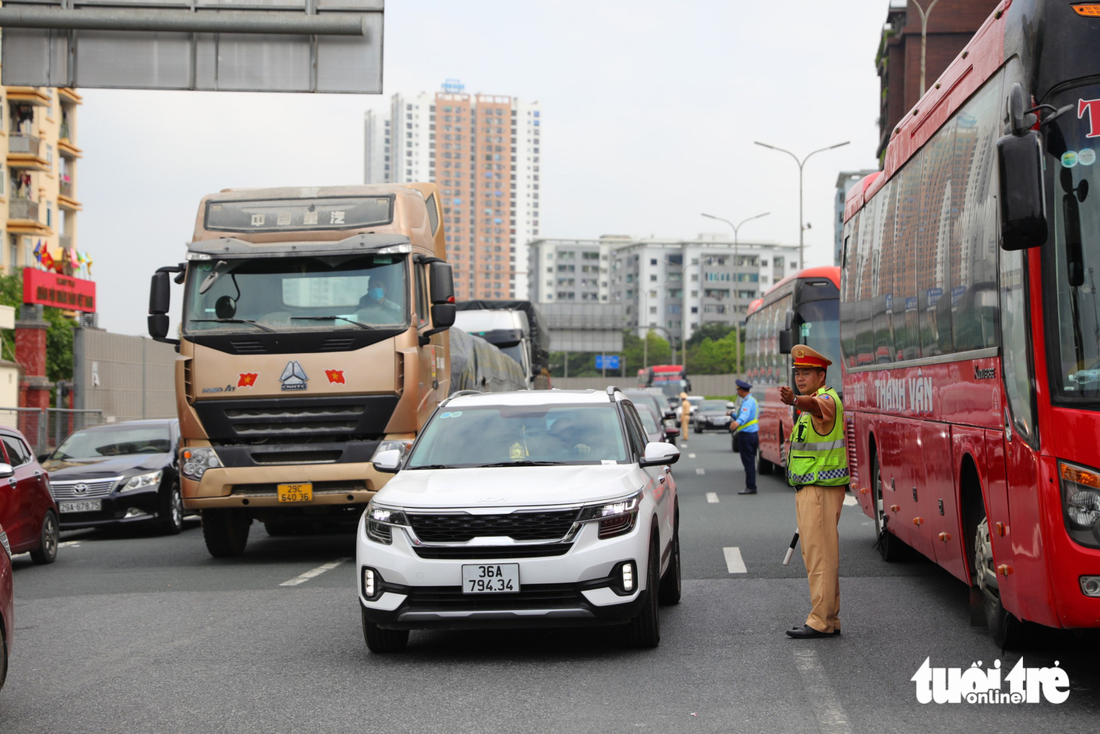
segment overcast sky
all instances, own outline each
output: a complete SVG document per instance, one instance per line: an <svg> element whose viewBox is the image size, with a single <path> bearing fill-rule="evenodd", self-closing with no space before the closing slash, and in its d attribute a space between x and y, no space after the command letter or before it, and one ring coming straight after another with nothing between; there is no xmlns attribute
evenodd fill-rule
<svg viewBox="0 0 1100 734"><path fill-rule="evenodd" d="M254 94L84 90L76 143L85 152L78 169L78 245L94 257L101 327L118 333L145 334L149 276L157 267L182 261L202 195L230 187L357 184L363 182L363 112L387 107L390 94L435 92L445 78L459 78L469 91L539 100L542 110L541 237L593 238L605 233L678 238L723 231L724 225L699 217L703 211L736 221L767 211L771 215L742 227L739 240L798 243L798 169L791 157L752 145L757 139L800 154L849 139L851 145L814 156L805 167L806 264L832 263L833 199L838 171L875 167L879 84L873 63L889 0L846 0L842 3L745 1L554 0L388 0L385 11L383 96Z"/></svg>

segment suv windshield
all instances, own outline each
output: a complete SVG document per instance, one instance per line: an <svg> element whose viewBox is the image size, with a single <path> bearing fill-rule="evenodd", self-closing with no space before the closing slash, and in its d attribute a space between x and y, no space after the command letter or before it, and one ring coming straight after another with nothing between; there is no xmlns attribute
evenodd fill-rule
<svg viewBox="0 0 1100 734"><path fill-rule="evenodd" d="M608 406L576 405L546 406L500 406L441 410L428 424L410 456L406 468L457 468L496 465L522 464L530 462L562 464L621 463L628 459L616 406Z"/></svg>
<svg viewBox="0 0 1100 734"><path fill-rule="evenodd" d="M257 333L311 330L347 330L403 327L409 322L404 259L400 256L356 256L242 259L192 262L188 271L184 334L200 334L248 331Z"/></svg>
<svg viewBox="0 0 1100 734"><path fill-rule="evenodd" d="M1053 188L1048 209L1055 238L1043 247L1046 257L1046 302L1050 352L1050 377L1053 395L1065 399L1089 399L1094 402L1100 395L1100 300L1096 270L1100 267L1100 165L1096 164L1100 141L1089 138L1100 131L1092 129L1093 111L1088 103L1100 98L1100 85L1068 90L1049 102L1057 107L1072 103L1073 109L1046 127L1046 178Z"/></svg>
<svg viewBox="0 0 1100 734"><path fill-rule="evenodd" d="M100 428L92 430L79 431L70 435L56 450L50 458L54 460L79 459L92 459L122 455L167 453L171 451L170 431L167 426Z"/></svg>

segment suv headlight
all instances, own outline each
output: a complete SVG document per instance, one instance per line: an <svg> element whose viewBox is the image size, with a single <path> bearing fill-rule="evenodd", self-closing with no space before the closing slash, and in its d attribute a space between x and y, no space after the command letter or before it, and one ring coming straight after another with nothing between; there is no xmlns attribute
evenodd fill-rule
<svg viewBox="0 0 1100 734"><path fill-rule="evenodd" d="M634 528L643 493L639 491L627 497L593 505L589 505L582 508L578 516L578 522L599 522L598 538L605 539L628 533Z"/></svg>
<svg viewBox="0 0 1100 734"><path fill-rule="evenodd" d="M122 484L117 491L122 493L147 488L147 487L159 485L163 474L163 470L133 476Z"/></svg>
<svg viewBox="0 0 1100 734"><path fill-rule="evenodd" d="M200 480L207 469L220 468L222 465L214 449L209 447L185 449L182 453L182 474L189 479Z"/></svg>
<svg viewBox="0 0 1100 734"><path fill-rule="evenodd" d="M1072 538L1083 544L1100 548L1100 473L1093 469L1060 461L1059 468L1065 522Z"/></svg>
<svg viewBox="0 0 1100 734"><path fill-rule="evenodd" d="M412 439L405 439L403 440L385 440L381 441L370 459L372 463L382 451L393 450L399 450L403 458L413 443Z"/></svg>
<svg viewBox="0 0 1100 734"><path fill-rule="evenodd" d="M388 545L392 543L392 526L410 526L409 520L403 511L382 506L375 505L373 501L368 504L366 511L366 533L369 539L382 544Z"/></svg>

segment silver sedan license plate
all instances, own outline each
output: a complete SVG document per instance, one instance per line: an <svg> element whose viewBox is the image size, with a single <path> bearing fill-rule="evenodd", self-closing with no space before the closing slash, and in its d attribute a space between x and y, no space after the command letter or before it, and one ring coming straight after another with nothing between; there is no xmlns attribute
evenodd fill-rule
<svg viewBox="0 0 1100 734"><path fill-rule="evenodd" d="M101 510L101 500L63 501L59 503L59 510L62 514L66 513L95 512Z"/></svg>
<svg viewBox="0 0 1100 734"><path fill-rule="evenodd" d="M520 591L519 564L482 564L478 565L462 565L462 583L463 593L469 594L492 593L516 593Z"/></svg>

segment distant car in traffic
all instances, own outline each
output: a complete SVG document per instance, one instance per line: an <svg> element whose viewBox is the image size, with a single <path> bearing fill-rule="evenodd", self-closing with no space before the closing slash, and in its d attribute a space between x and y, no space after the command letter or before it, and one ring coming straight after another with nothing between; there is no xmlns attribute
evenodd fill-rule
<svg viewBox="0 0 1100 734"><path fill-rule="evenodd" d="M638 413L650 442L663 442L675 445L675 439L680 433L680 429L672 426L666 426L659 420L650 406L643 404L635 404Z"/></svg>
<svg viewBox="0 0 1100 734"><path fill-rule="evenodd" d="M380 452L373 461L376 470L397 474L371 499L357 533L357 583L365 642L373 653L403 650L411 629L575 626L579 624L621 625L628 645L654 648L660 639L658 603L677 603L680 597L679 509L670 466L680 457L676 447L648 439L634 405L615 388L606 392L557 390L455 395L441 403L407 454L396 450Z"/></svg>
<svg viewBox="0 0 1100 734"><path fill-rule="evenodd" d="M41 564L52 563L56 558L58 548L59 528L58 508L51 495L48 475L35 457L22 433L14 428L0 427L0 525L5 529L11 552L15 554L30 552L33 562Z"/></svg>
<svg viewBox="0 0 1100 734"><path fill-rule="evenodd" d="M700 433L710 430L728 430L731 422L730 412L735 408L734 403L723 400L712 400L702 400L692 415L691 419L693 432Z"/></svg>
<svg viewBox="0 0 1100 734"><path fill-rule="evenodd" d="M139 523L155 524L168 534L180 533L183 523L183 511L178 475L179 428L177 419L160 419L107 424L78 430L66 438L43 462L50 474L50 486L59 510L62 530Z"/></svg>
<svg viewBox="0 0 1100 734"><path fill-rule="evenodd" d="M668 429L676 426L676 414L659 389L644 388L646 389L629 389L623 391L624 395L638 407L645 405L651 407L661 423ZM679 434L679 427L673 433L669 433L666 439L671 444L676 445L676 438Z"/></svg>
<svg viewBox="0 0 1100 734"><path fill-rule="evenodd" d="M10 542L1 524L0 527L0 582L0 690L4 684L8 667L13 639L14 622L13 579L12 571Z"/></svg>

